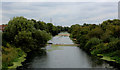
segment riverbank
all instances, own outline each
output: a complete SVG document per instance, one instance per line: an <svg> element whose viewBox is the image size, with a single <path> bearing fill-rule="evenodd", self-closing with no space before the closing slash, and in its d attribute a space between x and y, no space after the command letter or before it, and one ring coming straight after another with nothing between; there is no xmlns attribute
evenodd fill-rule
<svg viewBox="0 0 120 70"><path fill-rule="evenodd" d="M12 68L16 69L18 66L22 66L22 61L23 63L26 59L26 55L27 56L24 52L23 55L21 57L17 58L17 61L13 62L13 65L8 67L8 69L12 69L10 68L14 69Z"/></svg>
<svg viewBox="0 0 120 70"><path fill-rule="evenodd" d="M80 46L79 47L84 50L88 53L92 55L101 57L101 59L108 61L114 62L118 64L120 64L120 53L119 55L120 51L120 22L119 24L120 20L118 19L114 19L112 20L108 20L104 21L100 24L99 25L93 24L86 24L82 25L76 24L77 25L72 25L70 29L70 35L71 33L70 37L76 40L76 44L80 44Z"/></svg>
<svg viewBox="0 0 120 70"><path fill-rule="evenodd" d="M90 52L88 51L84 48L80 46L77 47L81 47L79 48L83 49L83 51L84 51L91 56L93 56L98 57L98 58L103 60L110 64L110 65L116 67L114 68L120 69L120 61L119 63L120 58L116 56L113 56L111 55L115 53L111 52L113 53L100 54L94 54L93 52L94 50ZM73 42L76 43L78 42L76 40L78 39L74 39L70 37ZM119 53L118 52L118 54L119 54Z"/></svg>
<svg viewBox="0 0 120 70"><path fill-rule="evenodd" d="M2 68L3 70L12 69L14 68L14 69L17 68L18 66L22 66L22 64L21 63L24 62L26 59L25 58L28 55L23 51L20 48L14 48L12 45L9 44L7 44L7 46L5 47L2 46L2 50L3 52L2 52ZM7 48L6 47L7 47Z"/></svg>
<svg viewBox="0 0 120 70"><path fill-rule="evenodd" d="M30 61L31 63L33 58L34 60L35 56L39 56L46 55L46 50L44 49L42 49L38 51L35 51L27 53L27 56L25 58L26 60L20 64L22 64L22 65L17 67L16 70L24 70L29 69L28 66Z"/></svg>
<svg viewBox="0 0 120 70"><path fill-rule="evenodd" d="M116 56L114 56L112 55L116 53L118 54L119 54L118 50L117 52L116 51L114 52L103 54L96 54L93 52L94 50L90 52L86 50L86 49L79 45L78 47L79 47L85 51L86 51L86 53L90 54L88 55L96 56L105 61L106 61L111 64L112 63L114 67L116 67L120 69L120 57ZM73 38L70 36L70 38L73 42L78 44L77 41L77 39ZM117 63L117 67L116 65Z"/></svg>

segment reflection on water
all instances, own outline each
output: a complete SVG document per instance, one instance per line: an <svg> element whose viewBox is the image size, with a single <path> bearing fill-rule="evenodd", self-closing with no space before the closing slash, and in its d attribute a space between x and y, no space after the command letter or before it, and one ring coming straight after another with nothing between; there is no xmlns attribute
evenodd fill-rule
<svg viewBox="0 0 120 70"><path fill-rule="evenodd" d="M86 53L76 46L55 46L49 45L47 46L46 47L47 51L47 55L41 56L37 56L30 62L28 67L31 68L103 68L108 67L108 68L110 67L109 64L108 64L103 61L99 60L95 57L91 57L86 54ZM53 39L49 41L50 43L57 44L73 44L72 40L69 39L71 38L64 36L56 36L54 37L53 38Z"/></svg>

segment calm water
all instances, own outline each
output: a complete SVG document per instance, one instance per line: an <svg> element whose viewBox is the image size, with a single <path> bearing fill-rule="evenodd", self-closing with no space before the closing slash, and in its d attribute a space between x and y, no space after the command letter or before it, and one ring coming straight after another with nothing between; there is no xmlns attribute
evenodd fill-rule
<svg viewBox="0 0 120 70"><path fill-rule="evenodd" d="M26 64L28 64L28 68L104 68L106 67L111 68L111 66L108 66L110 65L101 60L96 59L95 57L91 57L88 55L86 53L76 46L55 46L49 45L47 46L46 47L47 51L47 55L41 56L36 56L31 60L32 61ZM53 38L53 39L49 41L50 43L57 44L74 44L70 38L66 36L67 37L63 36L56 36L54 37Z"/></svg>

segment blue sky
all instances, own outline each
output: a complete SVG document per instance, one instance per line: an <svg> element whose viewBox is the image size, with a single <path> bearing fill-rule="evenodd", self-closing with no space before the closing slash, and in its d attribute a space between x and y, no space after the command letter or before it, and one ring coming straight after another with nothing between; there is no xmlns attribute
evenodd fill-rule
<svg viewBox="0 0 120 70"><path fill-rule="evenodd" d="M2 22L3 24L7 23L9 23L7 22L15 16L23 16L29 19L33 19L32 18L37 20L41 20L46 22L50 22L50 18L52 18L52 23L55 25L70 26L74 24L81 24L85 23L92 24L99 24L105 20L110 19L114 19L118 18L118 2L3 2L2 5ZM113 0L109 0L111 1Z"/></svg>

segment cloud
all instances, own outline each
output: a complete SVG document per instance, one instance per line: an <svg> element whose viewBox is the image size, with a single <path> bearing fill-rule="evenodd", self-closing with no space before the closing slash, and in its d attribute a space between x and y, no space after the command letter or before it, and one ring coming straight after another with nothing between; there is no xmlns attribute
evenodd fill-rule
<svg viewBox="0 0 120 70"><path fill-rule="evenodd" d="M98 3L94 2L3 2L2 7L3 14L2 12L3 18L3 23L7 23L9 20L11 18L15 16L24 16L28 18L33 18L37 20L42 20L46 22L50 22L50 18L52 18L53 22L53 24L57 25L68 26L69 26L76 23L82 24L86 22L91 24L94 23L98 24L99 23L103 21L108 19L112 19L117 18L117 8L118 10L117 2L102 2Z"/></svg>
<svg viewBox="0 0 120 70"><path fill-rule="evenodd" d="M100 22L95 24L98 24L104 21L112 18L117 19L115 16L119 15L116 13L109 13L107 14L101 15L94 17L81 20L82 22L86 22L87 20L87 22L91 21L95 22L96 20Z"/></svg>

